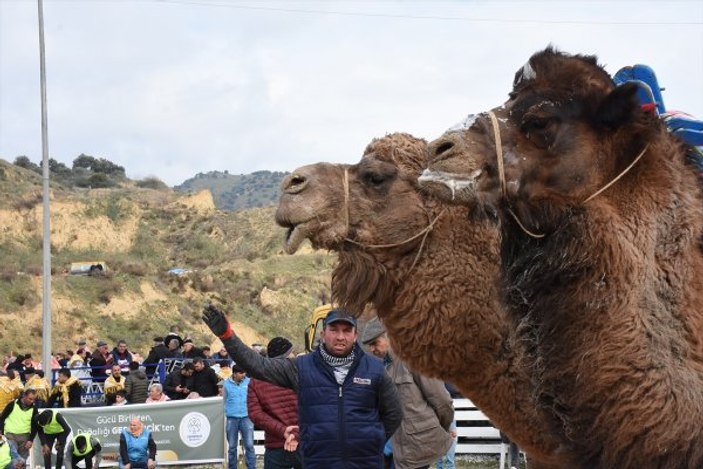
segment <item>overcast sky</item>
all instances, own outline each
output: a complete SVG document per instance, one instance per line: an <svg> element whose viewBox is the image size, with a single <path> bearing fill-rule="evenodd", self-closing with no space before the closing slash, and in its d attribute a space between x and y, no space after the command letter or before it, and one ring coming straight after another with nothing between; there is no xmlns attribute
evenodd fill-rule
<svg viewBox="0 0 703 469"><path fill-rule="evenodd" d="M291 171L301 165L322 161L356 163L370 139L401 130L432 140L467 114L496 106L506 100L514 74L534 52L552 44L567 52L596 54L612 75L622 66L643 62L653 67L663 87L666 107L682 110L703 118L703 0L680 1L534 2L347 1L335 2L188 0L44 1L47 65L50 156L70 166L81 152L110 160L125 167L130 178L156 176L173 186L200 172L218 170L238 174L261 170ZM37 4L35 0L0 0L0 157L11 162L20 154L38 163L41 159L39 62Z"/></svg>

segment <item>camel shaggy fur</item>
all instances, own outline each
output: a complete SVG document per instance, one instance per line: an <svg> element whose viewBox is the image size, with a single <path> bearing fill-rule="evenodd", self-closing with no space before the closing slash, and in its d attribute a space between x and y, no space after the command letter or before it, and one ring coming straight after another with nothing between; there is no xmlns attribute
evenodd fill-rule
<svg viewBox="0 0 703 469"><path fill-rule="evenodd" d="M496 219L485 217L469 221L463 208L448 205L418 190L417 178L426 164L427 148L425 141L405 134L394 134L372 141L357 165L316 164L299 168L284 180L276 221L287 229L286 250L293 254L306 238L316 247L337 251L340 260L333 273L333 298L353 311L362 312L367 303L373 304L385 325L395 351L417 371L455 383L490 419L525 451L534 467L566 467L570 456L562 452L559 434L550 432L533 399L531 383L522 360L523 345L514 340L510 321L499 305L497 276L499 263Z"/></svg>
<svg viewBox="0 0 703 469"><path fill-rule="evenodd" d="M504 302L529 347L531 372L541 406L549 410L551 428L565 431L574 455L582 467L623 468L703 468L703 259L699 242L703 227L703 202L695 171L686 164L684 145L670 136L658 119L640 108L634 84L617 87L592 56L568 55L549 48L534 55L516 74L511 98L504 105L478 117L468 130L446 134L430 145L430 166L421 178L423 186L443 198L471 206L473 211L498 211L502 222L501 269ZM467 243L475 242L471 233Z"/></svg>

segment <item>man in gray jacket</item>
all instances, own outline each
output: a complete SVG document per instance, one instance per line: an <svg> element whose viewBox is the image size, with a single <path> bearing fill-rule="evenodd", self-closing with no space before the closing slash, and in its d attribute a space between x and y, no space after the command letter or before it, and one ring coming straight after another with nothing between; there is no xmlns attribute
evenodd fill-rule
<svg viewBox="0 0 703 469"><path fill-rule="evenodd" d="M362 342L372 354L384 360L387 371L397 387L403 409L403 417L400 427L391 438L393 461L397 469L425 469L447 452L453 442L453 436L448 432L454 418L453 402L442 381L424 376L408 369L404 362L394 355L384 327L377 317L367 323L361 338Z"/></svg>

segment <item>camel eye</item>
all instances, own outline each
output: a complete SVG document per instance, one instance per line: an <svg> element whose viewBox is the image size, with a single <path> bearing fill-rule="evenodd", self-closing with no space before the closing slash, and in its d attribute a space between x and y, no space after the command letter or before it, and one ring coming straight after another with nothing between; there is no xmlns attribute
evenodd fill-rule
<svg viewBox="0 0 703 469"><path fill-rule="evenodd" d="M532 117L525 119L521 126L521 131L526 134L532 131L537 131L546 129L550 122L550 119L545 117Z"/></svg>
<svg viewBox="0 0 703 469"><path fill-rule="evenodd" d="M364 175L365 177L366 182L372 185L379 185L383 184L386 180L387 179L385 175L377 173L369 172Z"/></svg>

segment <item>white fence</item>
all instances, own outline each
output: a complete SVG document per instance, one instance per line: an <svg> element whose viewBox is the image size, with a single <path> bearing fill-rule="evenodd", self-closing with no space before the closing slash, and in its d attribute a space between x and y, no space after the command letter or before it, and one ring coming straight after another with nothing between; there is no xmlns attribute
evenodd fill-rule
<svg viewBox="0 0 703 469"><path fill-rule="evenodd" d="M499 455L504 451L498 430L490 424L489 420L481 411L477 409L469 399L454 399L455 417L457 424L458 442L456 450L456 454L488 454ZM263 455L264 451L264 430L255 430L254 435L255 450L257 455ZM243 454L240 450L239 454Z"/></svg>

